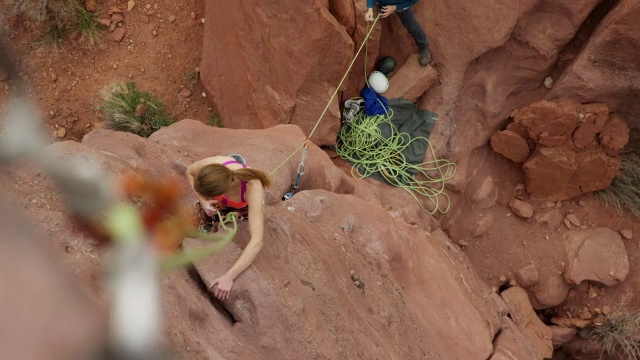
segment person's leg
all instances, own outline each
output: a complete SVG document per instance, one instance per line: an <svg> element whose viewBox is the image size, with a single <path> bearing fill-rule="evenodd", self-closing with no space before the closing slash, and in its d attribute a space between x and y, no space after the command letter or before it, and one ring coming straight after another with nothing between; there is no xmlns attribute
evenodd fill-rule
<svg viewBox="0 0 640 360"><path fill-rule="evenodd" d="M411 7L399 12L396 12L402 23L405 28L412 37L420 50L429 49L429 43L427 39L423 29L416 19Z"/></svg>
<svg viewBox="0 0 640 360"><path fill-rule="evenodd" d="M427 39L423 29L416 19L411 7L410 7L402 11L396 13L399 17L403 25L409 33L413 38L417 46L420 48L419 63L422 66L426 66L430 63L431 57L429 47L429 43Z"/></svg>

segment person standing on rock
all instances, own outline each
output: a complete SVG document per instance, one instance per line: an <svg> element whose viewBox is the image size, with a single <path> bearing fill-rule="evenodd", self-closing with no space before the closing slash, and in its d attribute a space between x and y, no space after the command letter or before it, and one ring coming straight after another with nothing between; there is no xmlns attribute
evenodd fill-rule
<svg viewBox="0 0 640 360"><path fill-rule="evenodd" d="M217 286L213 294L220 300L227 299L235 278L245 270L253 261L263 246L264 218L264 187L268 187L272 184L269 175L259 170L248 168L244 159L238 155L208 157L196 162L189 166L186 171L187 179L199 199L195 206L200 216L200 230L211 231L217 224L219 211L223 216L231 212L235 212L239 214L240 219L248 219L251 238L249 242L234 265L223 275L215 279L209 288Z"/></svg>
<svg viewBox="0 0 640 360"><path fill-rule="evenodd" d="M423 29L416 19L412 7L420 0L367 0L367 11L365 15L365 21L374 21L373 9L376 2L381 8L381 18L385 18L394 13L398 15L403 25L412 37L420 50L419 63L422 66L427 66L430 62L431 57L428 40Z"/></svg>

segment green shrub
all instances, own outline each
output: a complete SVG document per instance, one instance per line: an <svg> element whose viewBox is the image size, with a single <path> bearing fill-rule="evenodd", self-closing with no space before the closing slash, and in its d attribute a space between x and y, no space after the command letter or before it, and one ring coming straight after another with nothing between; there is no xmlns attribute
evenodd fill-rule
<svg viewBox="0 0 640 360"><path fill-rule="evenodd" d="M100 30L104 27L100 23L97 17L94 13L88 11L83 7L79 6L77 9L77 20L74 29L78 31L81 35L83 39L87 42L90 47L94 46L98 39Z"/></svg>
<svg viewBox="0 0 640 360"><path fill-rule="evenodd" d="M607 204L614 205L620 210L624 208L631 212L631 213L640 219L640 157L634 154L630 153L622 155L619 175L614 179L609 187L597 192L597 196Z"/></svg>
<svg viewBox="0 0 640 360"><path fill-rule="evenodd" d="M211 114L209 124L210 126L223 128L224 127L221 116L220 115L218 112L215 112Z"/></svg>
<svg viewBox="0 0 640 360"><path fill-rule="evenodd" d="M150 93L137 90L135 82L118 83L107 91L103 96L103 103L100 109L103 111L105 120L108 127L115 130L134 133L144 137L147 137L156 131L175 122L174 118L168 113L163 103Z"/></svg>

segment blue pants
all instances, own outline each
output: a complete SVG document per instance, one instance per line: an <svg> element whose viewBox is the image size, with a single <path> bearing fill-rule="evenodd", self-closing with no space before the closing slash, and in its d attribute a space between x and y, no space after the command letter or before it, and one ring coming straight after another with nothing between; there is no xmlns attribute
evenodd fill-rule
<svg viewBox="0 0 640 360"><path fill-rule="evenodd" d="M422 50L429 47L429 43L427 39L424 31L420 24L417 21L411 7L403 10L396 13L400 19L403 25L414 40L419 49Z"/></svg>

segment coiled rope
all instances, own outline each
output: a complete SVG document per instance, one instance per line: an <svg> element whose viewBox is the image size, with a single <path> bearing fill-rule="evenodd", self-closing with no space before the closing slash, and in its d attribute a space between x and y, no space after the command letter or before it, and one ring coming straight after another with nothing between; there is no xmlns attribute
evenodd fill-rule
<svg viewBox="0 0 640 360"><path fill-rule="evenodd" d="M437 212L446 213L450 207L450 200L445 191L445 182L455 175L456 165L445 159L437 159L432 146L428 139L424 137L412 137L408 134L399 132L391 122L393 111L388 112L384 115L369 116L360 111L352 121L344 123L339 134L339 145L336 150L340 157L352 163L351 175L356 178L362 178L369 177L375 173L380 173L389 184L406 190L418 203L423 210L430 214ZM426 141L430 153L433 160L414 165L408 162L402 152L415 141ZM383 123L388 125L391 130L391 136L385 138L380 127ZM418 196L425 196L434 207L428 210ZM415 175L422 180L416 179Z"/></svg>

